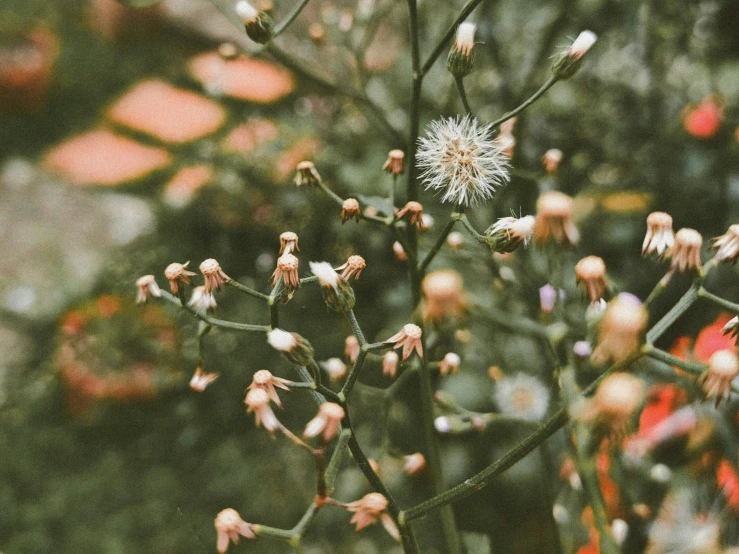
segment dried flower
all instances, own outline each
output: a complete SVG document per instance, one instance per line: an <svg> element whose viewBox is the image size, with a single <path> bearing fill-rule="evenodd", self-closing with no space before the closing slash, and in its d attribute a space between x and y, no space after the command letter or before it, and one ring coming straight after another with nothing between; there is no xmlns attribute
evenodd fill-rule
<svg viewBox="0 0 739 554"><path fill-rule="evenodd" d="M187 305L199 310L212 311L217 307L215 298L213 294L206 291L205 286L196 286L193 290Z"/></svg>
<svg viewBox="0 0 739 554"><path fill-rule="evenodd" d="M644 388L640 379L624 372L616 372L605 378L598 387L591 401L590 405L583 414L582 418L599 426L608 428L611 434L619 440L626 434L627 425L633 413L642 403L644 392Z"/></svg>
<svg viewBox="0 0 739 554"><path fill-rule="evenodd" d="M722 399L730 400L732 382L739 372L739 359L733 350L723 349L725 350L719 350L712 355L708 363L708 369L699 379L706 397L715 397L715 406L718 407Z"/></svg>
<svg viewBox="0 0 739 554"><path fill-rule="evenodd" d="M402 262L407 260L407 255L401 243L397 241L392 244L393 251L397 259Z"/></svg>
<svg viewBox="0 0 739 554"><path fill-rule="evenodd" d="M491 199L496 188L509 181L508 162L503 153L503 149L491 138L491 126L479 127L476 119L466 116L439 120L431 123L427 138L420 138L417 155L418 165L422 172L420 176L426 188L442 192L441 201L468 206Z"/></svg>
<svg viewBox="0 0 739 554"><path fill-rule="evenodd" d="M237 511L231 508L227 508L218 513L215 519L215 527L217 531L217 550L219 554L223 554L227 551L230 541L237 545L241 536L254 540L256 536L249 523L245 522L241 517Z"/></svg>
<svg viewBox="0 0 739 554"><path fill-rule="evenodd" d="M732 224L725 234L714 239L714 244L710 247L713 249L718 249L714 257L716 262L729 261L734 265L739 257L739 224Z"/></svg>
<svg viewBox="0 0 739 554"><path fill-rule="evenodd" d="M150 295L158 298L161 297L161 290L155 280L154 275L144 275L136 280L137 294L136 303L145 303Z"/></svg>
<svg viewBox="0 0 739 554"><path fill-rule="evenodd" d="M357 281L366 266L366 263L364 258L358 255L351 255L344 264L336 268L336 271L341 271L340 277L348 281L353 277Z"/></svg>
<svg viewBox="0 0 739 554"><path fill-rule="evenodd" d="M313 349L310 343L299 334L285 331L281 329L273 329L267 333L268 342L272 347L281 352L288 361L297 365L302 366L308 365L313 359Z"/></svg>
<svg viewBox="0 0 739 554"><path fill-rule="evenodd" d="M422 204L416 201L409 201L396 215L397 219L401 219L406 216L408 216L410 225L415 225L420 228L422 225L423 208Z"/></svg>
<svg viewBox="0 0 739 554"><path fill-rule="evenodd" d="M219 264L215 259L210 258L202 262L199 267L205 279L204 287L206 292L211 293L213 289L220 292L222 284L230 280L230 278L224 273Z"/></svg>
<svg viewBox="0 0 739 554"><path fill-rule="evenodd" d="M339 313L344 313L354 308L355 303L355 296L353 290L346 280L334 270L330 263L326 262L310 262L311 272L318 277L324 300L329 308Z"/></svg>
<svg viewBox="0 0 739 554"><path fill-rule="evenodd" d="M673 247L675 241L675 237L672 229L673 219L668 213L656 211L649 214L647 218L647 231L643 242L642 251L643 256L651 255L655 253L659 256L663 255L665 251Z"/></svg>
<svg viewBox="0 0 739 554"><path fill-rule="evenodd" d="M282 276L283 283L290 292L300 287L300 280L298 274L299 259L290 253L285 253L278 258L276 268L272 276L272 282L273 286L276 286Z"/></svg>
<svg viewBox="0 0 739 554"><path fill-rule="evenodd" d="M404 161L405 155L403 151L398 149L394 149L389 152L387 160L383 166L383 170L395 176L402 174L404 170Z"/></svg>
<svg viewBox="0 0 739 554"><path fill-rule="evenodd" d="M561 150L554 148L547 150L542 158L542 163L546 172L551 175L556 173L559 167L559 165L563 157L563 154Z"/></svg>
<svg viewBox="0 0 739 554"><path fill-rule="evenodd" d="M346 509L354 513L349 523L356 525L356 531L358 532L380 519L385 529L396 541L400 541L400 535L397 527L391 517L386 512L388 505L387 499L380 493L373 492L365 495L362 499L349 503Z"/></svg>
<svg viewBox="0 0 739 554"><path fill-rule="evenodd" d="M443 269L429 273L423 280L421 284L424 300L421 310L423 320L438 323L448 319L460 319L464 318L467 306L461 275L452 269Z"/></svg>
<svg viewBox="0 0 739 554"><path fill-rule="evenodd" d="M452 352L448 352L444 357L440 363L440 374L444 375L448 373L458 373L460 368L461 361L460 356Z"/></svg>
<svg viewBox="0 0 739 554"><path fill-rule="evenodd" d="M314 162L306 161L302 161L295 166L297 172L294 179L294 183L298 186L315 186L322 182L319 174L315 168Z"/></svg>
<svg viewBox="0 0 739 554"><path fill-rule="evenodd" d="M319 406L317 415L306 425L303 435L306 438L312 438L322 433L322 439L324 443L327 443L335 437L342 419L345 417L345 411L340 405L330 402L325 402Z"/></svg>
<svg viewBox="0 0 739 554"><path fill-rule="evenodd" d="M245 0L241 0L235 4L235 11L243 20L247 35L255 42L260 44L264 44L270 41L274 34L274 22L271 16L263 11L259 11Z"/></svg>
<svg viewBox="0 0 739 554"><path fill-rule="evenodd" d="M407 455L403 457L404 461L403 471L409 476L413 476L418 474L424 470L426 466L426 461L424 456L419 452L413 454Z"/></svg>
<svg viewBox="0 0 739 554"><path fill-rule="evenodd" d="M349 220L353 218L358 222L361 218L361 212L359 202L354 198L348 198L343 201L342 208L341 216L342 224Z"/></svg>
<svg viewBox="0 0 739 554"><path fill-rule="evenodd" d="M252 388L247 394L244 401L248 408L246 413L254 413L257 426L263 425L266 430L271 434L280 429L281 425L270 406L270 398L268 392L261 388Z"/></svg>
<svg viewBox="0 0 739 554"><path fill-rule="evenodd" d="M522 243L527 246L534 232L535 220L534 216L525 216L521 218L511 217L499 218L496 223L490 226L486 232L487 241L489 246L494 250L501 253L513 252Z"/></svg>
<svg viewBox="0 0 739 554"><path fill-rule="evenodd" d="M638 348L641 340L641 335L647 323L648 317L647 311L640 301L634 296L623 292L609 303L600 325L599 342L591 357L594 363L601 364L611 360L618 363L622 361Z"/></svg>
<svg viewBox="0 0 739 554"><path fill-rule="evenodd" d="M261 369L254 373L252 382L248 387L249 390L256 388L260 388L266 391L269 397L278 407L283 407L276 390L278 388L289 391L288 385L292 383L292 381L274 376L269 370Z"/></svg>
<svg viewBox="0 0 739 554"><path fill-rule="evenodd" d="M422 341L421 343L422 332L421 328L414 324L408 323L400 331L388 339L383 342L387 344L392 343L394 349L403 346L402 359L404 362L411 354L414 349L419 357L423 359Z"/></svg>
<svg viewBox="0 0 739 554"><path fill-rule="evenodd" d="M382 374L387 375L392 379L396 377L399 360L399 355L393 350L389 350L383 355L382 364Z"/></svg>
<svg viewBox="0 0 739 554"><path fill-rule="evenodd" d="M447 244L452 248L456 250L460 248L464 243L464 237L461 232L456 231L452 231L447 237Z"/></svg>
<svg viewBox="0 0 739 554"><path fill-rule="evenodd" d="M298 236L296 233L288 231L280 234L280 246L279 255L287 254L291 254L294 252L299 252L298 243Z"/></svg>
<svg viewBox="0 0 739 554"><path fill-rule="evenodd" d="M172 263L167 266L164 272L165 276L169 282L172 294L177 295L179 294L179 287L183 284L191 284L190 277L197 274L186 269L190 263L189 261L183 264L177 263Z"/></svg>
<svg viewBox="0 0 739 554"><path fill-rule="evenodd" d="M570 46L564 49L555 61L552 67L553 74L560 79L566 79L572 77L579 69L581 65L583 56L592 46L597 41L597 36L590 31L582 31Z"/></svg>
<svg viewBox="0 0 739 554"><path fill-rule="evenodd" d="M476 27L475 23L465 22L459 25L457 29L456 38L449 53L447 60L447 68L450 73L458 78L462 78L469 74L474 68L474 38Z"/></svg>
<svg viewBox="0 0 739 554"><path fill-rule="evenodd" d="M202 392L214 381L219 377L218 373L205 373L199 365L195 371L189 383L191 389L197 392Z"/></svg>
<svg viewBox="0 0 739 554"><path fill-rule="evenodd" d="M606 268L604 261L599 256L589 256L580 260L575 267L576 281L584 290L587 294L591 304L595 304L602 299L607 287L606 276L605 274Z"/></svg>
<svg viewBox="0 0 739 554"><path fill-rule="evenodd" d="M677 269L681 274L687 270L694 270L699 271L701 268L701 262L700 253L703 241L701 235L695 230L687 228L683 228L676 233L674 246L670 249L668 253L671 259L671 267L673 270Z"/></svg>
<svg viewBox="0 0 739 554"><path fill-rule="evenodd" d="M327 372L329 376L332 381L337 381L341 379L346 375L347 367L345 363L339 358L331 358L323 362L320 362L321 367Z"/></svg>
<svg viewBox="0 0 739 554"><path fill-rule="evenodd" d="M537 377L524 373L519 373L514 376L501 378L497 381L494 396L497 406L502 414L511 417L528 421L540 421L546 415L549 405L549 392L547 388Z"/></svg>
<svg viewBox="0 0 739 554"><path fill-rule="evenodd" d="M538 244L541 245L553 242L561 247L565 247L577 244L579 240L579 233L572 221L573 205L572 198L561 192L553 191L541 195L537 201L537 213L534 228L534 236Z"/></svg>

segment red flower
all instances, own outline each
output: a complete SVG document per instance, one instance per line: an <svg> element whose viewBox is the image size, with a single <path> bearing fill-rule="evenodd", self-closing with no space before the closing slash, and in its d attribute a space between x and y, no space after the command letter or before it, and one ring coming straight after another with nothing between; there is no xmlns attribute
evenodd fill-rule
<svg viewBox="0 0 739 554"><path fill-rule="evenodd" d="M730 334L724 335L722 331L724 325L732 318L731 314L725 313L721 313L714 322L701 330L692 348L692 353L690 348L691 342L690 338L684 336L676 339L670 351L670 353L683 359L696 361L707 363L712 355L718 350L731 349L735 347L736 343L736 338Z"/></svg>
<svg viewBox="0 0 739 554"><path fill-rule="evenodd" d="M739 512L739 477L734 468L726 459L722 459L718 466L716 476L718 485L723 491L726 496L728 505L735 512Z"/></svg>
<svg viewBox="0 0 739 554"><path fill-rule="evenodd" d="M683 124L686 131L695 138L706 139L713 137L719 130L723 117L723 108L713 97L707 97L695 108L686 108L683 113Z"/></svg>

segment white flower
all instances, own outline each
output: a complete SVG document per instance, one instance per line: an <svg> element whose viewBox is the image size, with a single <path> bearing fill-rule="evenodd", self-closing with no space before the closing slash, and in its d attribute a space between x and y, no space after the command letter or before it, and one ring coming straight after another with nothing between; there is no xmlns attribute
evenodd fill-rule
<svg viewBox="0 0 739 554"><path fill-rule="evenodd" d="M570 54L581 57L594 45L597 40L597 36L592 32L587 30L581 32L569 48Z"/></svg>
<svg viewBox="0 0 739 554"><path fill-rule="evenodd" d="M332 287L333 289L337 289L339 276L329 262L309 262L311 272L319 279L321 286L328 287Z"/></svg>
<svg viewBox="0 0 739 554"><path fill-rule="evenodd" d="M491 126L479 128L477 120L468 116L454 118L442 119L431 123L427 138L420 138L417 156L417 164L426 188L443 192L441 202L451 202L467 206L492 198L495 189L509 180L507 159L503 153L504 149L491 138Z"/></svg>
<svg viewBox="0 0 739 554"><path fill-rule="evenodd" d="M293 334L278 328L268 331L268 343L274 348L283 352L289 351L296 346L297 340Z"/></svg>
<svg viewBox="0 0 739 554"><path fill-rule="evenodd" d="M546 415L549 404L549 392L546 386L535 377L522 372L512 377L505 377L496 383L495 399L501 413L507 416L530 421L539 421Z"/></svg>

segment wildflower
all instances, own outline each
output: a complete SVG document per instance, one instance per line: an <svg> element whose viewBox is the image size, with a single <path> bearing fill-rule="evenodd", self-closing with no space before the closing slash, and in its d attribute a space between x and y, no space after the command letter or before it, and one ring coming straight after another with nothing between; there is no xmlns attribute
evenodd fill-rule
<svg viewBox="0 0 739 554"><path fill-rule="evenodd" d="M274 34L274 22L271 16L263 11L259 11L245 0L241 0L235 4L235 11L243 20L247 35L255 42L260 44L264 44L270 41Z"/></svg>
<svg viewBox="0 0 739 554"><path fill-rule="evenodd" d="M574 245L579 241L579 233L572 221L573 205L572 198L561 192L553 191L541 195L537 201L537 213L534 226L534 236L538 244L541 245L553 242L562 247Z"/></svg>
<svg viewBox="0 0 739 554"><path fill-rule="evenodd" d="M178 296L180 284L191 284L190 276L196 275L197 274L186 269L190 263L189 261L183 264L177 263L172 263L167 266L164 272L165 276L169 282L171 293Z"/></svg>
<svg viewBox="0 0 739 554"><path fill-rule="evenodd" d="M683 228L676 233L674 246L670 249L668 253L671 258L671 268L682 273L686 270L701 270L701 265L700 253L703 241L700 233L692 229L687 228Z"/></svg>
<svg viewBox="0 0 739 554"><path fill-rule="evenodd" d="M268 342L272 347L281 352L286 359L292 363L302 366L308 365L313 359L313 349L310 343L299 334L285 331L281 329L273 329L267 333Z"/></svg>
<svg viewBox="0 0 739 554"><path fill-rule="evenodd" d="M407 255L401 243L397 241L395 241L392 246L393 251L397 259L402 262L407 260Z"/></svg>
<svg viewBox="0 0 739 554"><path fill-rule="evenodd" d="M294 179L295 186L315 186L321 183L321 178L314 165L313 162L307 161L302 161L295 166L297 172Z"/></svg>
<svg viewBox="0 0 739 554"><path fill-rule="evenodd" d="M430 230L433 226L435 222L434 218L429 214L422 214L418 223L418 229L423 232Z"/></svg>
<svg viewBox="0 0 739 554"><path fill-rule="evenodd" d="M138 290L137 293L136 303L145 303L150 295L158 298L161 297L161 290L155 280L154 275L144 275L136 280L136 285Z"/></svg>
<svg viewBox="0 0 739 554"><path fill-rule="evenodd" d="M445 355L440 364L440 374L444 375L448 373L458 373L460 368L461 360L459 356L455 353L450 352Z"/></svg>
<svg viewBox="0 0 739 554"><path fill-rule="evenodd" d="M622 361L638 348L641 340L641 335L647 323L648 317L647 311L638 299L632 295L622 293L609 303L600 325L599 342L592 356L593 361L599 364L611 360L617 363Z"/></svg>
<svg viewBox="0 0 739 554"><path fill-rule="evenodd" d="M542 158L542 163L546 172L551 175L556 173L558 169L560 163L563 157L563 154L561 150L554 148L547 150Z"/></svg>
<svg viewBox="0 0 739 554"><path fill-rule="evenodd" d="M729 400L731 392L731 385L733 380L739 373L739 360L734 350L724 349L714 353L709 360L708 365L708 369L699 379L706 397L715 396L715 406L718 407L722 399Z"/></svg>
<svg viewBox="0 0 739 554"><path fill-rule="evenodd" d="M312 41L316 46L320 46L324 45L325 41L325 28L319 23L315 22L310 24L309 29L309 35Z"/></svg>
<svg viewBox="0 0 739 554"><path fill-rule="evenodd" d="M270 398L268 392L261 388L252 388L247 394L245 398L244 403L248 406L247 413L254 412L257 426L263 425L266 430L271 434L280 429L281 425L270 406Z"/></svg>
<svg viewBox="0 0 739 554"><path fill-rule="evenodd" d="M616 372L605 378L600 384L593 397L589 406L583 414L583 418L598 426L607 428L614 437L621 439L625 436L628 424L632 415L642 402L644 392L641 380L627 373L621 372Z"/></svg>
<svg viewBox="0 0 739 554"><path fill-rule="evenodd" d="M536 377L523 373L519 373L512 377L504 377L497 381L494 396L500 412L504 415L528 421L540 421L546 415L549 404L549 393L547 387Z"/></svg>
<svg viewBox="0 0 739 554"><path fill-rule="evenodd" d="M579 69L581 65L583 56L592 46L597 41L597 36L590 31L582 31L570 46L564 49L555 61L552 67L553 74L560 79L566 79L572 77Z"/></svg>
<svg viewBox="0 0 739 554"><path fill-rule="evenodd" d="M573 346L573 352L576 357L580 359L586 359L590 357L592 353L592 349L591 344L587 341L577 341Z"/></svg>
<svg viewBox="0 0 739 554"><path fill-rule="evenodd" d="M551 313L557 300L557 292L551 284L546 284L539 289L540 305L541 312L546 314ZM559 298L563 301L565 297L565 291L561 289L559 291Z"/></svg>
<svg viewBox="0 0 739 554"><path fill-rule="evenodd" d="M346 337L345 342L345 349L344 353L346 358L350 363L354 363L356 360L360 351L360 345L358 340L356 336L352 335Z"/></svg>
<svg viewBox="0 0 739 554"><path fill-rule="evenodd" d="M296 233L288 231L280 234L280 246L279 255L287 254L291 254L294 252L299 252L298 243L298 236Z"/></svg>
<svg viewBox="0 0 739 554"><path fill-rule="evenodd" d="M467 306L461 275L452 269L443 269L429 273L423 280L421 285L424 298L422 309L422 320L438 323L448 319L463 319Z"/></svg>
<svg viewBox="0 0 739 554"><path fill-rule="evenodd" d="M461 232L456 231L452 231L447 237L447 244L452 248L456 250L460 248L464 243L464 237Z"/></svg>
<svg viewBox="0 0 739 554"><path fill-rule="evenodd" d="M397 219L401 219L407 215L409 220L409 225L415 225L422 228L423 205L416 201L409 201L396 215Z"/></svg>
<svg viewBox="0 0 739 554"><path fill-rule="evenodd" d="M476 119L466 116L439 120L431 123L427 138L420 138L417 155L418 165L425 188L442 192L441 201L470 206L492 198L496 188L508 181L508 162L503 153L503 149L490 136L491 126L479 128Z"/></svg>
<svg viewBox="0 0 739 554"><path fill-rule="evenodd" d="M580 260L575 267L576 281L586 292L591 303L594 304L603 298L607 285L605 274L606 267L604 261L599 256L589 256Z"/></svg>
<svg viewBox="0 0 739 554"><path fill-rule="evenodd" d="M713 249L718 249L714 257L716 262L731 261L734 265L739 257L739 224L732 224L725 234L714 239L714 244L710 247Z"/></svg>
<svg viewBox="0 0 739 554"><path fill-rule="evenodd" d="M318 413L306 426L303 435L306 438L312 438L322 433L322 440L326 444L336 436L340 423L345 415L345 411L340 405L330 402L325 402L319 406Z"/></svg>
<svg viewBox="0 0 739 554"><path fill-rule="evenodd" d="M332 381L337 381L341 379L346 375L347 367L345 363L339 358L332 358L320 363L321 367L327 372L329 376Z"/></svg>
<svg viewBox="0 0 739 554"><path fill-rule="evenodd" d="M403 346L402 359L404 362L411 354L414 349L420 358L423 358L422 341L421 343L422 332L421 328L414 324L408 323L400 331L388 339L383 342L387 344L392 343L393 349Z"/></svg>
<svg viewBox="0 0 739 554"><path fill-rule="evenodd" d="M200 265L200 270L205 279L204 288L206 292L211 293L213 289L220 292L222 284L230 280L230 278L224 273L219 264L215 259L210 258L203 261Z"/></svg>
<svg viewBox="0 0 739 554"><path fill-rule="evenodd" d="M205 373L200 366L198 366L189 383L191 389L197 392L203 392L206 388L209 385L219 377L218 373Z"/></svg>
<svg viewBox="0 0 739 554"><path fill-rule="evenodd" d="M353 308L355 304L355 296L353 290L346 280L334 270L332 266L326 262L310 262L311 272L318 277L324 300L329 308L339 313L343 313L347 312Z"/></svg>
<svg viewBox="0 0 739 554"><path fill-rule="evenodd" d="M198 286L193 289L188 305L198 310L212 311L217 307L215 298L213 294L206 291L204 286Z"/></svg>
<svg viewBox="0 0 739 554"><path fill-rule="evenodd" d="M290 253L285 253L278 258L276 268L272 276L272 282L273 286L276 286L281 277L286 288L290 291L297 289L300 285L300 280L298 274L299 259Z"/></svg>
<svg viewBox="0 0 739 554"><path fill-rule="evenodd" d="M706 139L713 137L718 131L721 125L723 118L723 108L714 98L708 97L701 101L701 103L695 108L687 108L682 112L684 129L695 138Z"/></svg>
<svg viewBox="0 0 739 554"><path fill-rule="evenodd" d="M364 258L358 255L352 255L347 260L347 262L337 268L336 271L341 271L340 277L348 281L352 276L356 280L358 280L366 265Z"/></svg>
<svg viewBox="0 0 739 554"><path fill-rule="evenodd" d="M349 198L344 200L342 206L341 219L343 223L353 218L357 221L359 221L361 217L361 214L359 202L354 198Z"/></svg>
<svg viewBox="0 0 739 554"><path fill-rule="evenodd" d="M392 379L394 379L397 373L398 364L399 360L399 356L394 350L390 350L383 355L382 364L382 374L387 375Z"/></svg>
<svg viewBox="0 0 739 554"><path fill-rule="evenodd" d="M447 416L437 416L434 421L434 426L437 431L441 434L445 434L451 432L452 426L450 420Z"/></svg>
<svg viewBox="0 0 739 554"><path fill-rule="evenodd" d="M525 216L521 218L511 217L499 218L496 223L490 226L485 233L487 238L488 245L494 250L501 253L513 252L522 242L526 247L534 233L535 219L533 216Z"/></svg>
<svg viewBox="0 0 739 554"><path fill-rule="evenodd" d="M642 256L650 255L655 253L659 256L663 255L665 251L673 247L675 240L674 234L672 229L673 219L668 213L658 211L650 213L647 219L647 231L642 248Z"/></svg>
<svg viewBox="0 0 739 554"><path fill-rule="evenodd" d="M398 149L393 149L388 154L388 158L382 169L395 176L402 174L404 170L404 161L405 155L403 151Z"/></svg>
<svg viewBox="0 0 739 554"><path fill-rule="evenodd" d="M458 78L466 77L474 68L474 38L476 27L475 23L465 22L460 24L457 29L456 38L450 51L447 60L447 68L451 74Z"/></svg>
<svg viewBox="0 0 739 554"><path fill-rule="evenodd" d="M241 536L254 540L256 537L251 525L243 520L237 511L231 508L226 508L217 514L215 521L215 527L217 531L217 550L219 554L223 554L227 551L230 541L237 545Z"/></svg>
<svg viewBox="0 0 739 554"><path fill-rule="evenodd" d="M261 369L254 373L252 382L248 387L248 389L260 388L266 391L269 397L278 407L283 407L276 390L278 388L285 390L290 390L288 386L292 381L274 376L269 370Z"/></svg>
<svg viewBox="0 0 739 554"><path fill-rule="evenodd" d="M380 519L385 529L396 541L400 541L400 535L397 527L391 517L386 512L388 505L387 499L380 493L373 492L365 495L362 499L349 503L346 509L354 513L349 523L356 525L356 531L358 532Z"/></svg>
<svg viewBox="0 0 739 554"><path fill-rule="evenodd" d="M424 456L419 452L413 454L404 456L404 464L403 469L406 474L410 476L416 475L424 470L426 466L426 461Z"/></svg>

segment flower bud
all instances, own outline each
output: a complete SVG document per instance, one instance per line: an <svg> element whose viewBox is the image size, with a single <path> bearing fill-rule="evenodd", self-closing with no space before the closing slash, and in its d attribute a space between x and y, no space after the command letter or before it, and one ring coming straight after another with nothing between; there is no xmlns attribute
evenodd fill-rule
<svg viewBox="0 0 739 554"><path fill-rule="evenodd" d="M317 186L321 181L320 175L316 169L314 163L309 161L302 161L296 165L296 174L294 180L295 185L299 187L306 186Z"/></svg>
<svg viewBox="0 0 739 554"><path fill-rule="evenodd" d="M551 175L556 173L559 167L559 165L563 157L563 154L561 150L554 148L546 151L542 159L542 163L546 172Z"/></svg>
<svg viewBox="0 0 739 554"><path fill-rule="evenodd" d="M200 265L200 270L205 279L204 288L206 293L211 293L213 289L220 292L222 284L230 280L230 278L224 273L219 264L215 259L210 258L203 261Z"/></svg>
<svg viewBox="0 0 739 554"><path fill-rule="evenodd" d="M457 30L456 38L447 59L447 68L451 74L458 78L462 78L469 74L474 68L474 37L476 28L475 23L465 22L460 24Z"/></svg>
<svg viewBox="0 0 739 554"><path fill-rule="evenodd" d="M534 216L526 216L521 218L511 217L498 218L497 222L490 226L485 233L488 245L495 251L501 253L513 252L522 242L526 247L534 232L535 219Z"/></svg>
<svg viewBox="0 0 739 554"><path fill-rule="evenodd" d="M414 225L420 228L423 224L422 218L423 216L423 208L422 204L416 201L410 201L396 214L397 220L407 216L410 225Z"/></svg>
<svg viewBox="0 0 739 554"><path fill-rule="evenodd" d="M675 238L672 227L673 223L672 217L668 213L656 211L649 214L647 218L647 230L642 247L642 256L648 256L654 254L661 257L666 251L674 246Z"/></svg>
<svg viewBox="0 0 739 554"><path fill-rule="evenodd" d="M392 379L396 377L399 360L399 356L394 350L390 350L384 354L382 361L382 374L387 375Z"/></svg>
<svg viewBox="0 0 739 554"><path fill-rule="evenodd" d="M353 218L357 221L359 221L361 217L361 212L359 202L354 198L349 198L343 201L342 208L341 216L342 224Z"/></svg>
<svg viewBox="0 0 739 554"><path fill-rule="evenodd" d="M603 298L607 285L605 272L606 268L604 261L599 256L587 256L579 261L575 266L576 282L583 288L592 304L596 303Z"/></svg>
<svg viewBox="0 0 739 554"><path fill-rule="evenodd" d="M156 297L161 297L161 291L153 275L145 275L136 280L137 294L136 303L145 303L147 300L149 295Z"/></svg>
<svg viewBox="0 0 739 554"><path fill-rule="evenodd" d="M403 347L402 356L404 362L412 353L415 350L419 358L423 358L422 339L422 332L421 328L414 324L410 323L405 325L399 332L383 342L389 344L393 344L392 349Z"/></svg>
<svg viewBox="0 0 739 554"><path fill-rule="evenodd" d="M383 164L383 169L394 176L397 176L403 173L404 169L404 161L405 155L403 151L398 149L393 149L388 154L388 158L384 165Z"/></svg>
<svg viewBox="0 0 739 554"><path fill-rule="evenodd" d="M268 342L272 347L281 352L286 359L292 363L302 366L308 365L313 359L314 350L308 341L298 334L285 331L281 329L274 329L267 334Z"/></svg>
<svg viewBox="0 0 739 554"><path fill-rule="evenodd" d="M552 242L561 247L576 245L579 240L579 233L572 220L573 208L573 199L562 192L553 191L542 194L537 201L537 213L534 228L534 236L539 246Z"/></svg>
<svg viewBox="0 0 739 554"><path fill-rule="evenodd" d="M677 269L681 273L690 270L700 271L701 267L701 261L700 254L703 241L701 235L695 230L687 228L683 228L676 233L674 246L669 251L669 255L671 259L671 267L673 270Z"/></svg>
<svg viewBox="0 0 739 554"><path fill-rule="evenodd" d="M310 262L311 272L320 279L319 280L324 300L329 308L339 313L344 313L350 311L355 306L355 297L354 292L347 280L337 273L329 263L325 262Z"/></svg>
<svg viewBox="0 0 739 554"><path fill-rule="evenodd" d="M448 352L444 357L440 363L440 374L444 375L448 373L458 373L460 368L461 360L459 355L452 352Z"/></svg>
<svg viewBox="0 0 739 554"><path fill-rule="evenodd" d="M570 46L564 49L555 61L552 67L552 71L555 76L560 79L567 79L573 76L579 69L581 65L583 56L592 46L597 41L597 36L590 31L583 31Z"/></svg>
<svg viewBox="0 0 739 554"><path fill-rule="evenodd" d="M241 0L235 5L235 10L242 19L244 24L247 35L255 42L259 44L264 44L270 41L274 34L274 22L271 16L263 11L259 11L245 0Z"/></svg>
<svg viewBox="0 0 739 554"><path fill-rule="evenodd" d="M739 224L732 224L725 234L714 239L714 243L711 247L711 249L717 249L714 259L718 262L729 261L734 265L739 257Z"/></svg>

